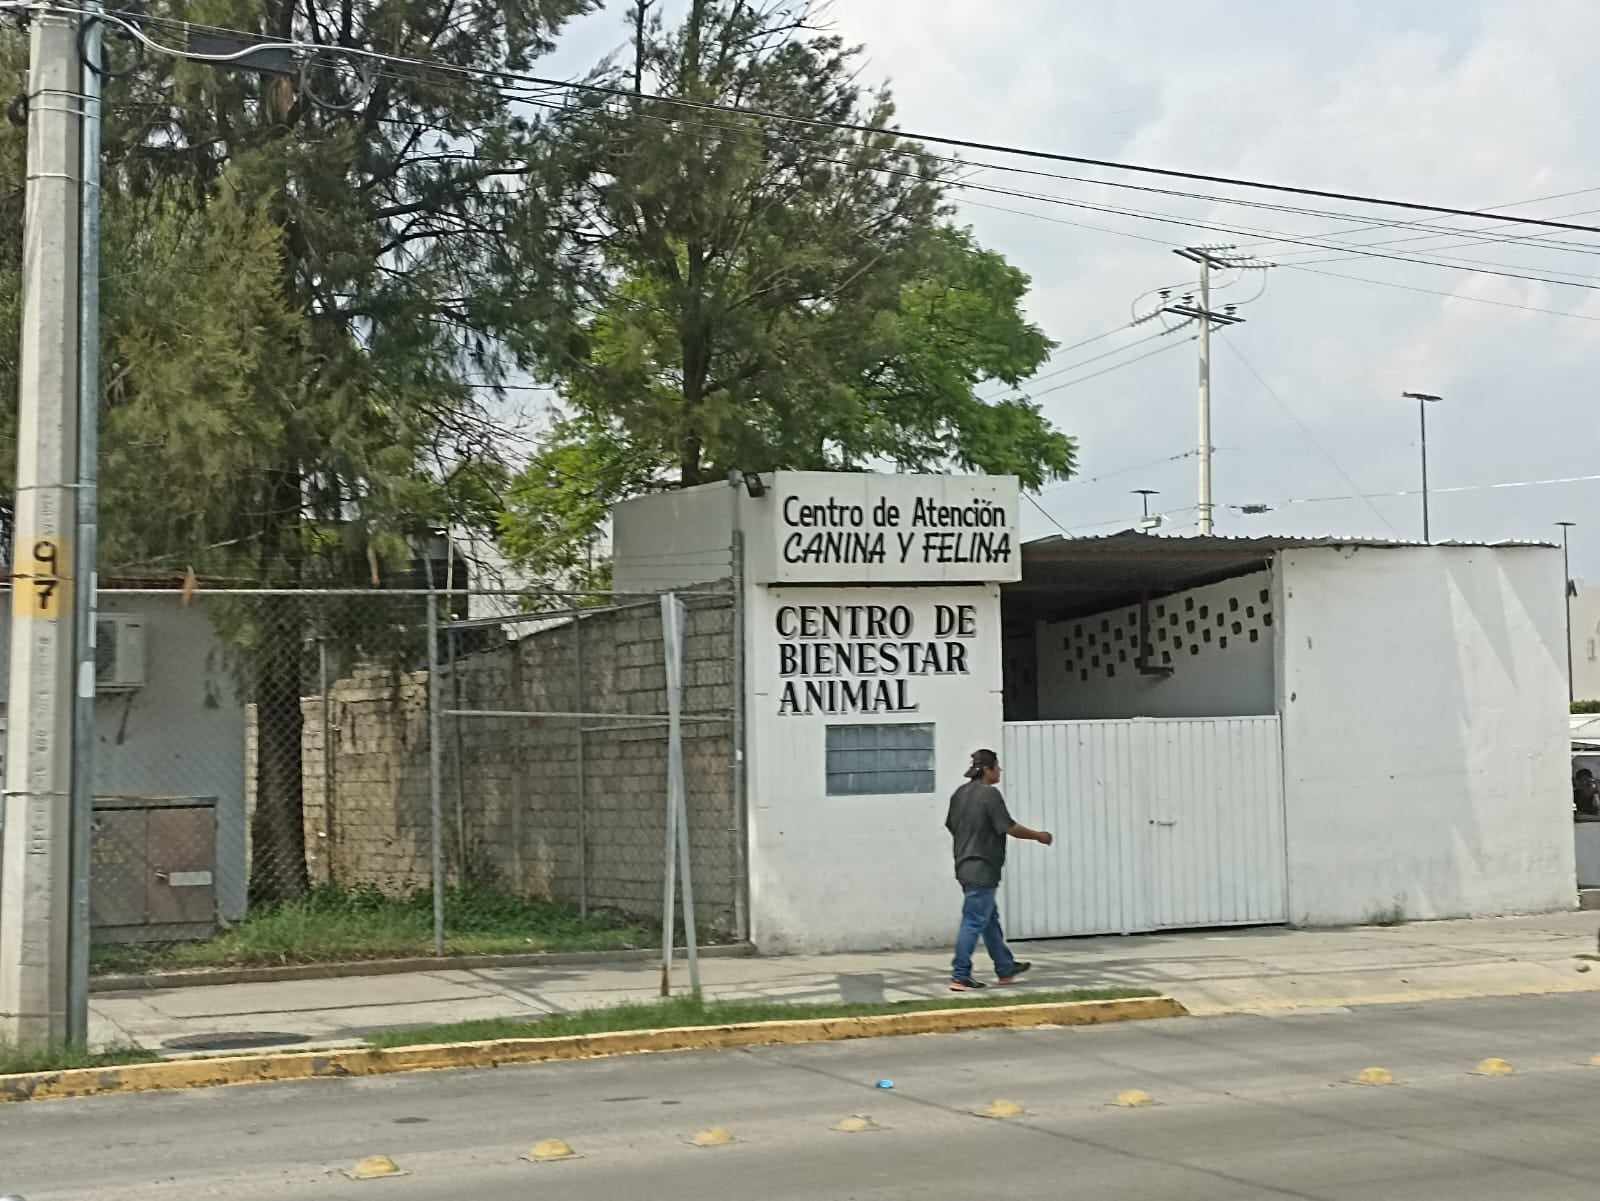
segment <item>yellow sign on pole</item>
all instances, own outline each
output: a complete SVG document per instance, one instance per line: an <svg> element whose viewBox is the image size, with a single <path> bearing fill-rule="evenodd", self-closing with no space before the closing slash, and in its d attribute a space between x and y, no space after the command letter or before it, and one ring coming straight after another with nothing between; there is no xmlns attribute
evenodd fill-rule
<svg viewBox="0 0 1600 1201"><path fill-rule="evenodd" d="M64 539L53 537L19 538L17 542L17 561L13 576L13 613L16 618L55 621L71 610L71 579L69 573L71 559Z"/></svg>

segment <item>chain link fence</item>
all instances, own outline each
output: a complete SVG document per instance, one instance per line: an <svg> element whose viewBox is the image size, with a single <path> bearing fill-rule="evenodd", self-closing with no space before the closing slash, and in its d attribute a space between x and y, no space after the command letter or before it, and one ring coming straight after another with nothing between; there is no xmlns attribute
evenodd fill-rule
<svg viewBox="0 0 1600 1201"><path fill-rule="evenodd" d="M101 590L99 605L91 923L97 970L372 957L431 952L436 812L442 901L454 933L449 950L486 952L648 944L661 919L668 758L661 606L657 595L570 597L407 591L148 590ZM685 594L683 744L699 924L708 934L738 933L744 885L735 763L736 641L732 591ZM430 617L439 676L430 679ZM435 788L432 730L440 732Z"/></svg>
<svg viewBox="0 0 1600 1201"><path fill-rule="evenodd" d="M557 613L524 613L508 621L463 622L451 626L443 686L444 742L443 798L451 870L458 878L508 886L512 891L572 901L582 913L661 914L670 746L663 613L658 598L618 597L592 607ZM727 935L740 929L743 881L735 744L736 666L734 596L727 592L679 594L684 606L681 707L686 810L698 923L707 934ZM505 639L496 645L481 645L485 628Z"/></svg>

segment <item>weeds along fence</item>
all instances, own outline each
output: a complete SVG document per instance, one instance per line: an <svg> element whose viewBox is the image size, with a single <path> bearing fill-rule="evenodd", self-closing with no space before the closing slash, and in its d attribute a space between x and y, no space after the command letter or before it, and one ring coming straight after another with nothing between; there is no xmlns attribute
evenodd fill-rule
<svg viewBox="0 0 1600 1201"><path fill-rule="evenodd" d="M568 597L498 592L207 590L101 590L99 600L95 768L96 815L91 870L93 942L154 948L208 936L321 889L405 897L441 886L568 903L588 916L659 920L662 909L670 748L662 609L659 595ZM737 934L744 888L736 775L736 618L731 588L684 593L681 750L699 926L718 933Z"/></svg>

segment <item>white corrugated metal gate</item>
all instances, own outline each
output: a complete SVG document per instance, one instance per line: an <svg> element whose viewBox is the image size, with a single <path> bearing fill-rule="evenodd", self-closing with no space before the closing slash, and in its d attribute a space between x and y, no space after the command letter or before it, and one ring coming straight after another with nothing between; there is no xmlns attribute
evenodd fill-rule
<svg viewBox="0 0 1600 1201"><path fill-rule="evenodd" d="M1007 936L1020 938L1135 932L1170 928L1281 923L1288 918L1280 730L1276 716L1263 717L1007 723L1003 738L1004 794L1017 821L1055 832L1056 847L1013 846L1006 866L1001 903Z"/></svg>

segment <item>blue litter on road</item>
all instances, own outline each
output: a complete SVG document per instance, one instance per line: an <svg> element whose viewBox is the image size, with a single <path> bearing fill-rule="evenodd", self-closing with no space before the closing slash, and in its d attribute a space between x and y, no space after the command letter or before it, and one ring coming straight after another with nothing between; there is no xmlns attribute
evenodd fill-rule
<svg viewBox="0 0 1600 1201"><path fill-rule="evenodd" d="M894 1088L894 1081L887 1079L881 1079L876 1082L875 1088L887 1090Z"/></svg>

